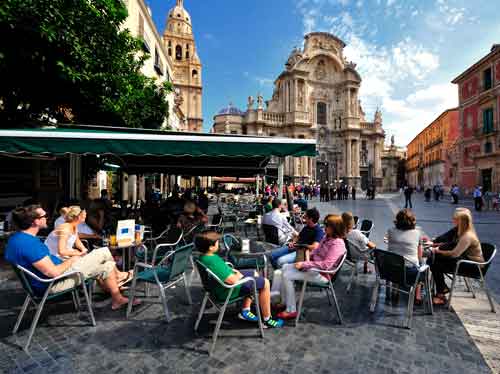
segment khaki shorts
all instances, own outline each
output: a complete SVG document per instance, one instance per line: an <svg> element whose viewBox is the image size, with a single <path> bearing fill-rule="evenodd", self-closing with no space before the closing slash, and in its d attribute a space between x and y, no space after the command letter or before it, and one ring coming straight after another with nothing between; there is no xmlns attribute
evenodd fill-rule
<svg viewBox="0 0 500 374"><path fill-rule="evenodd" d="M97 277L105 280L113 271L116 267L115 262L107 246L102 248L96 249L77 260L70 269L68 269L65 273L75 271L83 273L85 279ZM80 280L78 276L74 275L57 282L51 287L51 293L58 293L74 287L80 284Z"/></svg>

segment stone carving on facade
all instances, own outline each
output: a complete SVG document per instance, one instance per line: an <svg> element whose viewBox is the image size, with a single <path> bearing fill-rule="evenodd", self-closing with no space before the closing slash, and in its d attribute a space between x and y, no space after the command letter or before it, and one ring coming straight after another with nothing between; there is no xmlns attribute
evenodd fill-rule
<svg viewBox="0 0 500 374"><path fill-rule="evenodd" d="M315 75L316 79L321 81L325 79L326 77L326 69L324 63L324 61L320 61L317 66L316 70L315 71Z"/></svg>
<svg viewBox="0 0 500 374"><path fill-rule="evenodd" d="M361 148L360 155L361 165L363 166L367 166L368 164L368 150L367 148L363 148L362 150Z"/></svg>
<svg viewBox="0 0 500 374"><path fill-rule="evenodd" d="M287 69L287 70L291 70L302 58L302 55L300 50L296 47L292 50L292 51L285 65Z"/></svg>
<svg viewBox="0 0 500 374"><path fill-rule="evenodd" d="M381 124L382 122L382 114L378 107L377 109L374 116L374 122L377 123Z"/></svg>
<svg viewBox="0 0 500 374"><path fill-rule="evenodd" d="M263 96L259 93L257 97L257 109L260 110L258 109L263 109Z"/></svg>
<svg viewBox="0 0 500 374"><path fill-rule="evenodd" d="M395 137L393 134L391 137L391 147L394 147L395 145Z"/></svg>
<svg viewBox="0 0 500 374"><path fill-rule="evenodd" d="M254 100L253 96L249 96L248 99L247 105L249 110L252 110L254 106Z"/></svg>

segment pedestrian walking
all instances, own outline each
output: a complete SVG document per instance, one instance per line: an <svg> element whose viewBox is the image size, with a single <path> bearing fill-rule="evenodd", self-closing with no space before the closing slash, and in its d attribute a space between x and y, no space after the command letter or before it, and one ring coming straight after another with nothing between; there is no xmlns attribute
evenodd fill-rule
<svg viewBox="0 0 500 374"><path fill-rule="evenodd" d="M356 187L354 186L353 185L351 193L352 195L352 200L356 200Z"/></svg>
<svg viewBox="0 0 500 374"><path fill-rule="evenodd" d="M459 189L457 185L455 185L457 184L453 185L451 190L451 194L453 201L452 203L454 204L458 204L459 193Z"/></svg>
<svg viewBox="0 0 500 374"><path fill-rule="evenodd" d="M486 190L483 195L483 198L486 212L487 211L492 210L492 206L493 198L494 195L491 191L487 190Z"/></svg>
<svg viewBox="0 0 500 374"><path fill-rule="evenodd" d="M477 185L473 193L473 194L475 209L477 211L481 211L482 209L483 204L482 195L482 187L478 186Z"/></svg>
<svg viewBox="0 0 500 374"><path fill-rule="evenodd" d="M405 203L405 208L408 208L412 209L412 202L411 198L413 193L413 189L411 186L407 185L404 187Z"/></svg>

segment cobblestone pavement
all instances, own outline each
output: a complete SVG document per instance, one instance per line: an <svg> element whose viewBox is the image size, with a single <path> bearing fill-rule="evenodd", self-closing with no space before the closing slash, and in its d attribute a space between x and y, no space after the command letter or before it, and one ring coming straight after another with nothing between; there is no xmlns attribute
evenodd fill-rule
<svg viewBox="0 0 500 374"><path fill-rule="evenodd" d="M296 328L291 324L280 330L265 330L265 339L260 338L254 325L238 321L235 309L228 311L214 355L206 356L216 313L207 313L200 327L199 335L193 334L193 323L201 301L201 289L196 277L192 287L193 306L186 305L182 286L169 293L169 303L174 319L170 324L163 322L160 305L142 305L128 322L124 317L124 311L110 312L110 300L97 297L94 306L97 327L89 326L86 312L77 317L70 301L48 306L34 337L30 354L24 353L19 347L25 340L33 311L25 321L17 337L11 337L10 333L23 300L23 295L12 275L4 271L0 273L0 373L88 373L95 372L120 373L206 373L335 373L491 373L484 359L455 313L440 308L431 316L420 306L415 307L412 331L402 328L406 299L402 296L398 305L385 302L383 287L375 313L367 311L374 275L360 275L350 294L345 293L349 270L346 266L337 282L336 292L344 318L344 325L339 325L324 293L309 292L304 302L305 313L302 323ZM323 213L350 209L362 217L375 219L376 225L372 240L381 243L385 231L389 226L398 203L395 199L365 200L317 204ZM424 218L444 220L449 216L444 204L439 215L431 207ZM435 234L448 226L443 221ZM420 209L427 209L416 207L417 217L421 216ZM427 228L422 216L422 225Z"/></svg>

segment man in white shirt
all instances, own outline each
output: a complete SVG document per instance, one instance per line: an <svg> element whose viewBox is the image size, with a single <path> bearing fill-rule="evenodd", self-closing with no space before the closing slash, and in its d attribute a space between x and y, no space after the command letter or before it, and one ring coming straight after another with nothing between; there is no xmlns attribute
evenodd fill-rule
<svg viewBox="0 0 500 374"><path fill-rule="evenodd" d="M346 241L350 244L350 248L355 247L354 250L361 252L363 252L368 249L372 249L376 248L376 244L372 242L359 230L353 229L354 225L354 218L351 212L344 212L342 215L342 219L346 228ZM365 257L364 264L364 273L368 273L368 262ZM356 255L360 255L351 253L351 256Z"/></svg>
<svg viewBox="0 0 500 374"><path fill-rule="evenodd" d="M294 236L298 235L297 231L292 227L286 218L280 213L282 202L278 199L274 199L272 203L273 209L269 212L264 215L262 219L262 224L274 226L278 229L278 236L280 245L284 244Z"/></svg>

